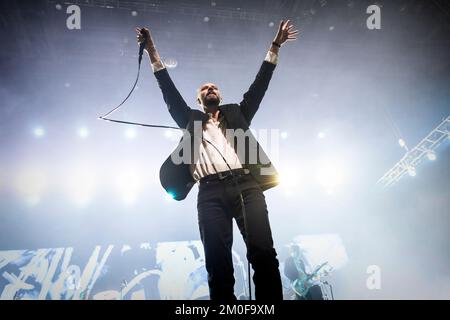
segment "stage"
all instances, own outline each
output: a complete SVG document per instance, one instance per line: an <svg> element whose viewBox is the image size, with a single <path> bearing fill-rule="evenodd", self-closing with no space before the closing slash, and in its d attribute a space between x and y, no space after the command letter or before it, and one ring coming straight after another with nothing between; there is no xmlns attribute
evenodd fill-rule
<svg viewBox="0 0 450 320"><path fill-rule="evenodd" d="M163 65L190 109L204 111L198 103L203 83L214 83L220 90L222 106L240 102L257 74L274 70L256 114L246 115L248 134L256 138L278 172L277 186L263 190L283 289L283 300L317 300L310 289L315 286L324 300L450 300L450 146L450 59L450 5L445 1L354 1L350 0L286 1L66 1L42 0L38 1L2 1L0 5L1 40L0 73L0 300L184 300L187 304L172 305L183 315L207 315L206 304L191 305L192 301L209 300L210 295L204 248L199 230L198 197L200 183L194 184L184 200L175 201L177 195L164 185L160 168L187 132L169 127L179 127L165 95L154 61L144 51L138 83L127 101L109 117L128 123L115 123L98 119L125 99L137 77L139 52L135 28L149 28ZM239 303L255 298L255 287L248 270L246 244L237 225L233 221L232 265L234 269L234 293ZM288 20L299 33L296 40L280 44L274 39L281 20ZM290 276L289 267L297 268L301 259L308 285L297 286L300 276ZM159 125L164 128L139 126L132 123ZM244 313L263 309L240 309Z"/></svg>

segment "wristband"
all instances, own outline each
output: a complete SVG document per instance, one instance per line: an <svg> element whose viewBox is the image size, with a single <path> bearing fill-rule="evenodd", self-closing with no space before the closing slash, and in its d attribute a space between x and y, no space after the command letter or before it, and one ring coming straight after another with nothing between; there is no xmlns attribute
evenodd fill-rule
<svg viewBox="0 0 450 320"><path fill-rule="evenodd" d="M275 41L271 43L273 44L271 45L273 45L279 48L281 47L281 45L277 43Z"/></svg>

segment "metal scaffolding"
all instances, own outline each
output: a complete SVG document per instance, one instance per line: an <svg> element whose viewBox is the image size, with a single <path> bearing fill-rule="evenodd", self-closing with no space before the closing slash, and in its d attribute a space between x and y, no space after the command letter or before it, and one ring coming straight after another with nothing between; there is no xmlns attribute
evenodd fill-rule
<svg viewBox="0 0 450 320"><path fill-rule="evenodd" d="M410 150L389 170L376 182L384 187L388 187L393 185L397 182L407 173L413 176L415 175L415 168L420 164L424 157L428 157L430 159L434 159L435 156L434 151L446 140L450 138L450 116L448 116L421 141L416 146Z"/></svg>

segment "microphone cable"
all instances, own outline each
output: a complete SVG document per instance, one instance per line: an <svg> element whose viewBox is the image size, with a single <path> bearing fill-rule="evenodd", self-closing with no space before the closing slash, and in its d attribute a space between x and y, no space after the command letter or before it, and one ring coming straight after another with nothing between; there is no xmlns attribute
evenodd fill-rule
<svg viewBox="0 0 450 320"><path fill-rule="evenodd" d="M141 33L144 37L144 41L140 45L138 63L138 69L136 78L131 90L125 98L119 105L103 115L98 117L99 120L102 120L117 123L132 125L147 127L157 128L174 129L180 130L180 128L171 126L159 125L148 124L133 122L126 121L114 119L107 117L122 107L124 103L128 100L134 91L137 85L140 75L141 65L143 52L147 43L148 39L146 34L144 33L144 29L141 29Z"/></svg>

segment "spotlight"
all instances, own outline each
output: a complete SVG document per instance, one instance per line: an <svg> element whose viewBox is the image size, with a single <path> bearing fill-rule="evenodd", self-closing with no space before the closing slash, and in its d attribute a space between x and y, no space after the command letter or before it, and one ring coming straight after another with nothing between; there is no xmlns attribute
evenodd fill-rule
<svg viewBox="0 0 450 320"><path fill-rule="evenodd" d="M280 186L284 189L284 192L286 196L291 196L298 193L300 189L297 182L301 181L300 174L297 170L297 169L293 167L287 168L289 167L281 167L279 173L278 181Z"/></svg>
<svg viewBox="0 0 450 320"><path fill-rule="evenodd" d="M135 139L137 135L137 134L136 130L132 128L128 128L125 132L125 136L126 138L132 140L130 139Z"/></svg>
<svg viewBox="0 0 450 320"><path fill-rule="evenodd" d="M141 184L140 176L134 171L128 169L124 169L116 178L116 184L117 190L123 200L125 204L131 204L135 203L139 192L141 188Z"/></svg>
<svg viewBox="0 0 450 320"><path fill-rule="evenodd" d="M173 134L172 130L166 130L164 133L164 135L165 137L170 139L171 137L172 139Z"/></svg>
<svg viewBox="0 0 450 320"><path fill-rule="evenodd" d="M60 4L56 4L55 6L56 10L61 10L62 9L62 5Z"/></svg>
<svg viewBox="0 0 450 320"><path fill-rule="evenodd" d="M268 26L269 24L269 27L274 27L274 22L269 22Z"/></svg>
<svg viewBox="0 0 450 320"><path fill-rule="evenodd" d="M432 161L436 160L436 156L435 152L431 151L428 151L427 154L427 158Z"/></svg>
<svg viewBox="0 0 450 320"><path fill-rule="evenodd" d="M87 138L89 135L89 131L86 127L82 127L78 129L78 136L83 139Z"/></svg>
<svg viewBox="0 0 450 320"><path fill-rule="evenodd" d="M45 190L48 184L47 179L45 175L41 170L33 168L28 168L30 169L21 170L15 182L16 191L23 197L28 205L33 206L37 205L40 202L42 194Z"/></svg>
<svg viewBox="0 0 450 320"><path fill-rule="evenodd" d="M181 131L166 130L165 132L164 130L164 137L171 141L179 141L181 139L182 133Z"/></svg>
<svg viewBox="0 0 450 320"><path fill-rule="evenodd" d="M70 195L76 205L82 207L88 204L92 198L96 184L95 171L91 170L87 168L75 168L69 171L70 172L67 179L67 191Z"/></svg>
<svg viewBox="0 0 450 320"><path fill-rule="evenodd" d="M288 137L288 133L286 131L282 131L280 135L282 139L287 139Z"/></svg>
<svg viewBox="0 0 450 320"><path fill-rule="evenodd" d="M408 167L407 172L408 170L408 174L412 177L415 177L416 175L416 169L413 167Z"/></svg>
<svg viewBox="0 0 450 320"><path fill-rule="evenodd" d="M210 18L206 16L207 17L204 17L203 21L205 22L209 22L210 20Z"/></svg>
<svg viewBox="0 0 450 320"><path fill-rule="evenodd" d="M321 186L325 188L326 192L330 194L333 193L336 189L338 187L343 183L344 179L344 173L342 167L339 167L334 164L326 164L321 166L317 174L317 178L318 182Z"/></svg>
<svg viewBox="0 0 450 320"><path fill-rule="evenodd" d="M167 194L166 192L165 199L168 201L173 201L175 198L175 194L172 192L168 192Z"/></svg>
<svg viewBox="0 0 450 320"><path fill-rule="evenodd" d="M45 136L45 130L41 127L36 127L33 131L33 133L36 137L40 138L44 136Z"/></svg>
<svg viewBox="0 0 450 320"><path fill-rule="evenodd" d="M164 64L165 64L167 68L172 69L176 68L178 63L176 59L174 58L168 58L164 59Z"/></svg>
<svg viewBox="0 0 450 320"><path fill-rule="evenodd" d="M132 10L131 15L134 17L138 16L138 12L137 11L133 11Z"/></svg>
<svg viewBox="0 0 450 320"><path fill-rule="evenodd" d="M322 132L322 131L318 133L317 137L320 139L324 139L326 136L325 132Z"/></svg>
<svg viewBox="0 0 450 320"><path fill-rule="evenodd" d="M334 26L330 26L329 29L329 31L332 31L336 28Z"/></svg>

